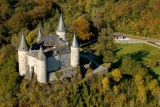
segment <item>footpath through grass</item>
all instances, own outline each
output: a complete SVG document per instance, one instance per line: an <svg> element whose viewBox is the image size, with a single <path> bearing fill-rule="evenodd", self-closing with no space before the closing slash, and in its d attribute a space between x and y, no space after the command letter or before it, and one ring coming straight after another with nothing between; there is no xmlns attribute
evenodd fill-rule
<svg viewBox="0 0 160 107"><path fill-rule="evenodd" d="M140 61L144 64L148 64L151 65L151 68L155 73L160 75L160 66L156 66L155 68L154 64L159 60L160 60L160 49L153 46L151 46L147 44L117 44L116 58L119 59L117 58L122 58L126 55L128 54L134 59Z"/></svg>

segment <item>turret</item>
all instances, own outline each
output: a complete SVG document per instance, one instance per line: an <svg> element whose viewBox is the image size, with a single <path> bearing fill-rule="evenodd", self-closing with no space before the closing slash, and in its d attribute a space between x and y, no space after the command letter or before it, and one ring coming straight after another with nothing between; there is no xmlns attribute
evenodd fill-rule
<svg viewBox="0 0 160 107"><path fill-rule="evenodd" d="M47 81L47 73L46 62L46 58L44 53L42 49L42 48L41 46L37 56L37 81L42 83L46 83Z"/></svg>
<svg viewBox="0 0 160 107"><path fill-rule="evenodd" d="M71 66L75 67L79 65L79 48L77 39L74 33L74 36L71 47Z"/></svg>
<svg viewBox="0 0 160 107"><path fill-rule="evenodd" d="M66 41L66 30L64 22L62 15L63 14L61 14L58 25L56 32L57 35L64 41Z"/></svg>
<svg viewBox="0 0 160 107"><path fill-rule="evenodd" d="M27 55L27 62L28 66L27 64L28 71L25 76L25 78L31 80L32 79L34 74L36 70L35 71L35 67L36 69L34 59L32 56L33 56L33 51L32 53L31 46L30 48Z"/></svg>
<svg viewBox="0 0 160 107"><path fill-rule="evenodd" d="M25 38L23 34L22 33L22 37L19 45L18 52L18 56L19 68L19 72L21 76L26 74L28 69L27 68L27 53L29 49L29 47Z"/></svg>
<svg viewBox="0 0 160 107"><path fill-rule="evenodd" d="M40 41L40 40L43 36L41 32L41 30L40 28L38 34L37 38L37 42Z"/></svg>

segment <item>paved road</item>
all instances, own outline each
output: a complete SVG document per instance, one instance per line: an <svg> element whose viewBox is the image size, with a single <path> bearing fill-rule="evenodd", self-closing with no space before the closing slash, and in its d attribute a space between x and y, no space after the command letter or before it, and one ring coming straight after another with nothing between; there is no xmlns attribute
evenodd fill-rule
<svg viewBox="0 0 160 107"><path fill-rule="evenodd" d="M130 38L126 38L128 39L120 40L114 40L118 43L146 43L146 40L142 40Z"/></svg>
<svg viewBox="0 0 160 107"><path fill-rule="evenodd" d="M101 66L98 62L94 60L94 56L92 54L86 55L84 55L80 54L80 57L87 59L91 62L95 64L97 68L92 72L95 74L99 72L103 72L107 71L108 73L108 69L104 67Z"/></svg>
<svg viewBox="0 0 160 107"><path fill-rule="evenodd" d="M92 55L91 54L87 55L84 55L80 54L80 57L87 59L91 62L95 64L97 68L98 67L101 65L96 61L94 60Z"/></svg>

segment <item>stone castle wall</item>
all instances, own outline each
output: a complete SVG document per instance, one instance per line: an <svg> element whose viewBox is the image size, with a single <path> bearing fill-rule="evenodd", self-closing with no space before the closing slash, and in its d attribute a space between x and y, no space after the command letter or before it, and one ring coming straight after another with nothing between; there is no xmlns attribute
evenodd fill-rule
<svg viewBox="0 0 160 107"><path fill-rule="evenodd" d="M26 68L27 62L27 52L23 51L18 51L18 55L19 67L19 72L21 76L26 74L27 70L27 66Z"/></svg>
<svg viewBox="0 0 160 107"><path fill-rule="evenodd" d="M33 70L36 75L37 73L37 61L36 63L37 59L36 58L31 56L27 55L27 66L29 74L32 70Z"/></svg>

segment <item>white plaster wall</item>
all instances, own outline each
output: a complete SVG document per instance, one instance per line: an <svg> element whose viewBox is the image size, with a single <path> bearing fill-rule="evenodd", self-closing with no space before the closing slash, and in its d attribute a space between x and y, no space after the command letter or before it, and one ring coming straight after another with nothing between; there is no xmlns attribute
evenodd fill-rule
<svg viewBox="0 0 160 107"><path fill-rule="evenodd" d="M27 63L29 64L26 66L30 68L28 68L31 73L31 68L33 65L34 69L34 73L37 74L37 65L36 60L38 60L34 57L27 55Z"/></svg>
<svg viewBox="0 0 160 107"><path fill-rule="evenodd" d="M79 65L79 48L73 47L71 47L71 66L75 67Z"/></svg>
<svg viewBox="0 0 160 107"><path fill-rule="evenodd" d="M27 70L27 51L18 51L18 56L19 68L19 72L21 76L26 74Z"/></svg>
<svg viewBox="0 0 160 107"><path fill-rule="evenodd" d="M47 81L47 72L46 69L47 71L46 65L46 61L37 60L37 81L42 83L46 83Z"/></svg>
<svg viewBox="0 0 160 107"><path fill-rule="evenodd" d="M61 39L62 37L62 40L66 41L66 36L65 38L66 32L62 32L56 31L56 33Z"/></svg>

